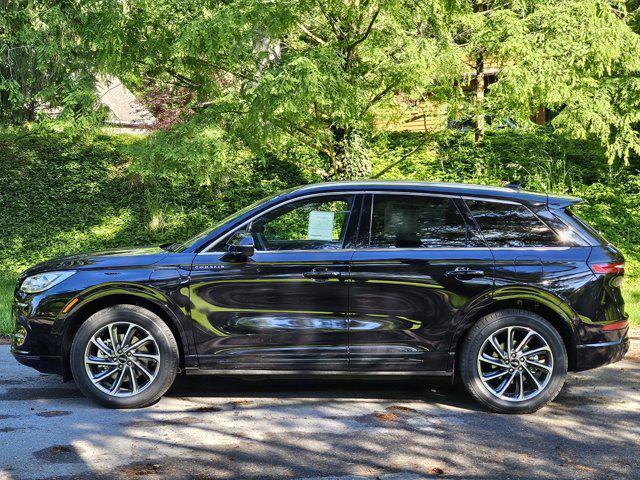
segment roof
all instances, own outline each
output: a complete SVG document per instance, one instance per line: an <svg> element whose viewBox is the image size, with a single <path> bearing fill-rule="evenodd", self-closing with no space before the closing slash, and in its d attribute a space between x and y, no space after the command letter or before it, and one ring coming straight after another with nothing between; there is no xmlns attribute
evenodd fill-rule
<svg viewBox="0 0 640 480"><path fill-rule="evenodd" d="M546 193L522 191L515 188L448 182L393 181L365 181L349 181L318 183L300 187L292 190L290 194L336 191L367 191L371 190L384 191L397 191L420 192L457 195L508 200L537 204L549 204L562 207L581 201L579 198L562 195L550 195Z"/></svg>
<svg viewBox="0 0 640 480"><path fill-rule="evenodd" d="M110 124L133 128L147 128L153 126L157 121L153 115L133 94L118 78L111 75L107 75L98 78L95 85L99 98L99 103L107 107L109 111L109 116L108 121Z"/></svg>

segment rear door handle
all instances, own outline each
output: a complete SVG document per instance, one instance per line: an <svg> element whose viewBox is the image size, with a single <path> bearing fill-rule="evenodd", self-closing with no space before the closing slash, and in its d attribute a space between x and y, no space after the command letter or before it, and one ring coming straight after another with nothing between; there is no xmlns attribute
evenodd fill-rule
<svg viewBox="0 0 640 480"><path fill-rule="evenodd" d="M465 278L476 278L484 276L484 270L474 270L467 267L458 267L453 270L448 271L444 274L448 277Z"/></svg>
<svg viewBox="0 0 640 480"><path fill-rule="evenodd" d="M321 269L317 268L319 269L314 269L308 272L304 272L303 275L305 278L317 280L326 280L334 278L341 278L342 273L338 271L333 271L325 269Z"/></svg>

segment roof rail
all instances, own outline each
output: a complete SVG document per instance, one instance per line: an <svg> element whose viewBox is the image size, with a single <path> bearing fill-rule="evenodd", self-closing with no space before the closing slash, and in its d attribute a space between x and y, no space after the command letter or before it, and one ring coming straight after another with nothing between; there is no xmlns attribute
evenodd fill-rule
<svg viewBox="0 0 640 480"><path fill-rule="evenodd" d="M522 185L521 181L512 181L503 186L506 186L504 187L512 189L518 191L519 191L522 189Z"/></svg>

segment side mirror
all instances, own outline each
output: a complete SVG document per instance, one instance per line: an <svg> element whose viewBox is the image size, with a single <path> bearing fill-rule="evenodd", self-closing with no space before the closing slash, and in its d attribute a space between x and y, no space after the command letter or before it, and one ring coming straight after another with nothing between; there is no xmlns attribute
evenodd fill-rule
<svg viewBox="0 0 640 480"><path fill-rule="evenodd" d="M251 234L246 232L237 232L230 240L227 245L227 255L238 260L245 260L254 255L255 251L255 245L254 240Z"/></svg>

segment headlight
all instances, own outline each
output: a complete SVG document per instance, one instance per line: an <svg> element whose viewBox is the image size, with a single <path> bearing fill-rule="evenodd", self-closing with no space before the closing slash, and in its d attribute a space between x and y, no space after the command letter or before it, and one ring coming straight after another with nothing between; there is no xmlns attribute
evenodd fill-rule
<svg viewBox="0 0 640 480"><path fill-rule="evenodd" d="M76 271L53 271L34 275L26 278L22 283L20 287L20 291L27 293L36 293L44 291L58 284L73 275Z"/></svg>

